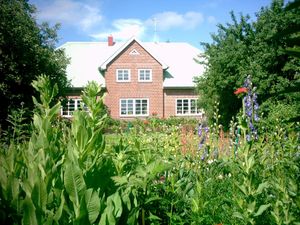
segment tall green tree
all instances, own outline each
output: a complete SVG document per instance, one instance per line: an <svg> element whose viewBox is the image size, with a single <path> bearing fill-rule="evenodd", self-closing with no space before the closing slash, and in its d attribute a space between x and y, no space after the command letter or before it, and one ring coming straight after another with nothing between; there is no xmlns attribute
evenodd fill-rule
<svg viewBox="0 0 300 225"><path fill-rule="evenodd" d="M292 85L297 81L300 70L300 60L289 55L285 50L288 46L288 42L286 38L273 38L279 33L288 28L300 25L300 18L299 9L289 11L285 11L284 0L274 0L269 7L262 7L256 15L256 20L251 22L249 16L240 15L239 20L232 11L231 14L232 22L225 25L219 24L217 33L212 35L213 42L211 44L207 43L203 43L205 51L202 62L207 65L207 69L203 76L196 79L200 96L200 104L206 111L209 120L213 120L213 109L215 100L219 102L219 111L221 115L220 121L224 126L228 125L231 118L240 110L242 102L233 92L239 87L241 87L247 75L251 75L253 83L257 88L259 99L263 109L267 109L269 104L272 104L278 100L287 102L289 104L297 104L295 98L287 95L276 95Z"/></svg>
<svg viewBox="0 0 300 225"><path fill-rule="evenodd" d="M42 74L49 76L52 83L57 83L61 96L68 84L65 71L67 63L67 60L63 52L55 49L55 44L57 41L57 33L58 25L51 27L46 23L38 24L35 18L35 7L26 0L0 0L0 99L1 103L0 112L0 124L5 128L8 113L12 110L20 107L24 104L25 108L32 109L33 105L31 96L35 94L31 85L32 81Z"/></svg>

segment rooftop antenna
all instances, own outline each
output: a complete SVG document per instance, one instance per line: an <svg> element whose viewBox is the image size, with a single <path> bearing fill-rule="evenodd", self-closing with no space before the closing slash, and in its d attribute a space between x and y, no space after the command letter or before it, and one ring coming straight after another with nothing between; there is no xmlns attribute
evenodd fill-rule
<svg viewBox="0 0 300 225"><path fill-rule="evenodd" d="M154 26L154 43L158 43L157 30L157 18L154 17L152 20L153 20Z"/></svg>

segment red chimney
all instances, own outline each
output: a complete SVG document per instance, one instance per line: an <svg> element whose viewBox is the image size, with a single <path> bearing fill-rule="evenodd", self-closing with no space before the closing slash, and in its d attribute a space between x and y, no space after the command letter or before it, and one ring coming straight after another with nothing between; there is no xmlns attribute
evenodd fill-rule
<svg viewBox="0 0 300 225"><path fill-rule="evenodd" d="M113 37L114 36L110 35L108 37L108 46L113 46L114 44Z"/></svg>

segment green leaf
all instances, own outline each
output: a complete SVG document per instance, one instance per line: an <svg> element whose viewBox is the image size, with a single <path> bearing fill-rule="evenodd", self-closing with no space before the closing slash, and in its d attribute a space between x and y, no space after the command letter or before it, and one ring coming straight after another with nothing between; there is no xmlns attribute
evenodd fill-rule
<svg viewBox="0 0 300 225"><path fill-rule="evenodd" d="M267 209L271 206L271 204L267 204L265 205L261 205L258 210L254 215L255 217L259 216Z"/></svg>
<svg viewBox="0 0 300 225"><path fill-rule="evenodd" d="M150 198L146 200L144 204L146 205L147 204L154 201L160 200L163 198L156 196L152 196L154 197L150 197Z"/></svg>
<svg viewBox="0 0 300 225"><path fill-rule="evenodd" d="M256 192L256 194L261 194L263 190L269 186L268 182L267 181L265 182L260 184L257 189Z"/></svg>
<svg viewBox="0 0 300 225"><path fill-rule="evenodd" d="M151 220L149 221L161 221L162 219L155 215L150 212L150 214L148 218Z"/></svg>
<svg viewBox="0 0 300 225"><path fill-rule="evenodd" d="M98 197L98 193L91 188L87 190L86 189L85 196L85 201L87 210L90 223L93 224L96 220L98 217L100 210L100 198Z"/></svg>
<svg viewBox="0 0 300 225"><path fill-rule="evenodd" d="M64 192L64 190L62 190L60 198L61 200L59 207L56 212L54 216L54 220L58 223L58 222L61 217L65 201Z"/></svg>
<svg viewBox="0 0 300 225"><path fill-rule="evenodd" d="M31 199L27 197L26 198L23 203L23 207L24 211L22 221L22 225L38 225L35 211L35 208Z"/></svg>
<svg viewBox="0 0 300 225"><path fill-rule="evenodd" d="M234 212L233 214L233 218L234 217L244 220L244 218L242 214L238 212Z"/></svg>
<svg viewBox="0 0 300 225"><path fill-rule="evenodd" d="M33 188L31 197L34 204L36 208L41 208L44 212L46 209L47 197L47 193L45 184L44 184L43 180L39 179L38 178Z"/></svg>
<svg viewBox="0 0 300 225"><path fill-rule="evenodd" d="M118 192L116 192L113 196L114 210L114 214L118 219L121 215L123 210L122 206L122 202L120 196Z"/></svg>
<svg viewBox="0 0 300 225"><path fill-rule="evenodd" d="M59 114L61 106L61 103L59 102L51 108L48 113L48 118L49 116L50 121Z"/></svg>
<svg viewBox="0 0 300 225"><path fill-rule="evenodd" d="M82 193L86 188L85 181L84 181L82 173L79 167L76 166L72 163L67 163L64 176L64 183L66 190L69 195L71 201L72 201L76 208L78 208L79 207L80 197L82 194Z"/></svg>

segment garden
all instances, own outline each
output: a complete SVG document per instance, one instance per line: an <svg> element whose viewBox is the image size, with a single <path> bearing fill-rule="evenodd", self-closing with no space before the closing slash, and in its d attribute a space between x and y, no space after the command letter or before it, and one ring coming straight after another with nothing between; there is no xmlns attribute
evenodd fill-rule
<svg viewBox="0 0 300 225"><path fill-rule="evenodd" d="M205 118L200 120L185 118L159 118L155 116L128 122L113 120L106 111L100 86L91 81L81 94L82 103L88 110L76 110L71 121L60 116L61 105L69 84L66 75L68 60L63 51L55 48L58 25L50 27L48 23L38 24L35 18L35 7L26 1L1 1L0 8L1 21L0 26L0 94L1 98L0 117L0 224L19 224L28 225L47 224L51 225L62 224L133 225L178 224L207 225L256 224L260 225L287 224L300 224L300 68L299 52L300 0L295 0L288 3L282 0L272 0L270 6L263 7L255 14L255 20L250 20L250 16L241 14L238 19L232 11L230 23L217 25L217 32L212 35L212 43L202 43L204 51L197 63L205 64L206 71L194 79L199 95L198 104L205 112Z"/></svg>
<svg viewBox="0 0 300 225"><path fill-rule="evenodd" d="M250 97L251 111L232 121L230 129L224 132L218 121L219 116L216 102L215 123L209 127L202 121L201 125L194 120L185 120L171 119L167 121L155 117L142 121L137 121L131 126L111 134L104 132L109 120L106 114L100 113L103 109L103 97L97 96L101 89L93 81L88 85L82 95L83 102L88 106L89 111L75 111L73 121L65 121L59 117L60 102L51 105L52 99L57 93L57 86L51 87L49 79L43 76L32 84L40 94L40 98L34 98L35 107L32 127L24 126L22 115L22 109L10 115L10 121L13 125L12 130L2 135L0 158L0 179L1 189L0 220L7 224L129 224L300 224L299 181L300 177L299 130L299 123L285 123L279 120L277 129L263 127L254 118L255 110L253 96L242 92L245 99ZM248 114L252 116L253 124L249 124Z"/></svg>

